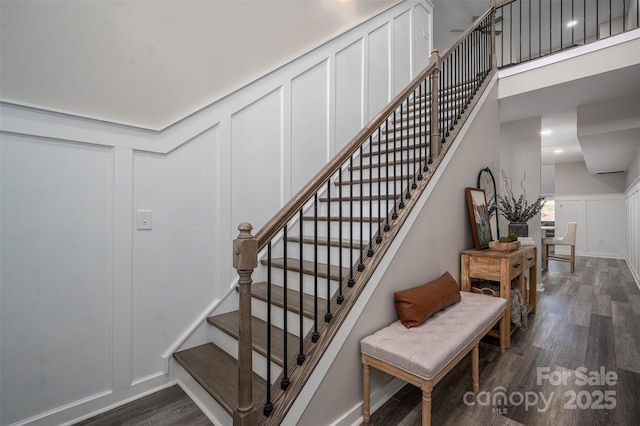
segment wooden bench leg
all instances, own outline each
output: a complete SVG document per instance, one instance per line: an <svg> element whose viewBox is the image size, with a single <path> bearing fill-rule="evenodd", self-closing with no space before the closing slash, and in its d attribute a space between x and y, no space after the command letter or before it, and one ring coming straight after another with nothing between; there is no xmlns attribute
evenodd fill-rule
<svg viewBox="0 0 640 426"><path fill-rule="evenodd" d="M433 386L431 382L427 382L422 385L422 426L431 426L431 397Z"/></svg>
<svg viewBox="0 0 640 426"><path fill-rule="evenodd" d="M503 315L499 323L499 335L500 333L499 342L499 352L502 356L505 352L506 342L506 332L507 334L506 325L506 320L507 320L504 314Z"/></svg>
<svg viewBox="0 0 640 426"><path fill-rule="evenodd" d="M472 370L473 392L477 394L479 391L479 348L477 341L472 350Z"/></svg>
<svg viewBox="0 0 640 426"><path fill-rule="evenodd" d="M370 369L368 365L363 361L363 421L366 425L370 420Z"/></svg>

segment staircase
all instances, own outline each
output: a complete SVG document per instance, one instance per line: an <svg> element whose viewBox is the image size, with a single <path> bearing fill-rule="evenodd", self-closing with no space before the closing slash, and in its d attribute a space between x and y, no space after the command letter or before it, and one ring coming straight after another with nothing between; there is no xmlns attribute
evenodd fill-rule
<svg viewBox="0 0 640 426"><path fill-rule="evenodd" d="M266 225L253 237L250 224L241 224L234 263L240 274L237 296L239 309L215 314L208 318L211 342L175 353L174 358L238 424L279 424L291 406L415 203L426 186L477 99L495 71L490 32L494 15L490 9L465 32L458 43L441 55L435 51L426 69L377 116ZM243 253L244 243L253 243L249 256ZM243 349L243 341L251 346Z"/></svg>

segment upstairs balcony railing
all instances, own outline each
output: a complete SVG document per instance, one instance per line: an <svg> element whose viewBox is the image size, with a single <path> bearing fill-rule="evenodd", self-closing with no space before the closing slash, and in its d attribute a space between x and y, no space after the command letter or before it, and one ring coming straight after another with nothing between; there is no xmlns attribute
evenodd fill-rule
<svg viewBox="0 0 640 426"><path fill-rule="evenodd" d="M496 4L497 36L496 44L498 68L501 68L517 64L599 40L640 27L640 0L506 0Z"/></svg>

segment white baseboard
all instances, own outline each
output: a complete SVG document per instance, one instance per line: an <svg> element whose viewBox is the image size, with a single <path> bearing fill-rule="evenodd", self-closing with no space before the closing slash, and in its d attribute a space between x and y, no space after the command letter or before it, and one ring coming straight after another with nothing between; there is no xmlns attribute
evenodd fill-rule
<svg viewBox="0 0 640 426"><path fill-rule="evenodd" d="M116 392L109 390L84 398L54 409L12 424L11 426L32 426L71 425L95 416L155 392L176 384L176 382L169 381L168 376L164 374L154 374L145 379L138 381L128 389Z"/></svg>
<svg viewBox="0 0 640 426"><path fill-rule="evenodd" d="M405 386L407 383L397 378L393 378L386 385L372 393L370 401L371 401L370 413L373 413ZM357 426L363 423L363 403L357 403L354 407L333 423L330 426Z"/></svg>

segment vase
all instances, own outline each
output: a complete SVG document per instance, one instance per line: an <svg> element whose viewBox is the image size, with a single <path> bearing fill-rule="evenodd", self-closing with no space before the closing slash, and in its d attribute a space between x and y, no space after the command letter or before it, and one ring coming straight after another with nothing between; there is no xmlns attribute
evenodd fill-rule
<svg viewBox="0 0 640 426"><path fill-rule="evenodd" d="M510 222L508 228L508 232L516 235L519 237L528 237L528 223L524 222Z"/></svg>

